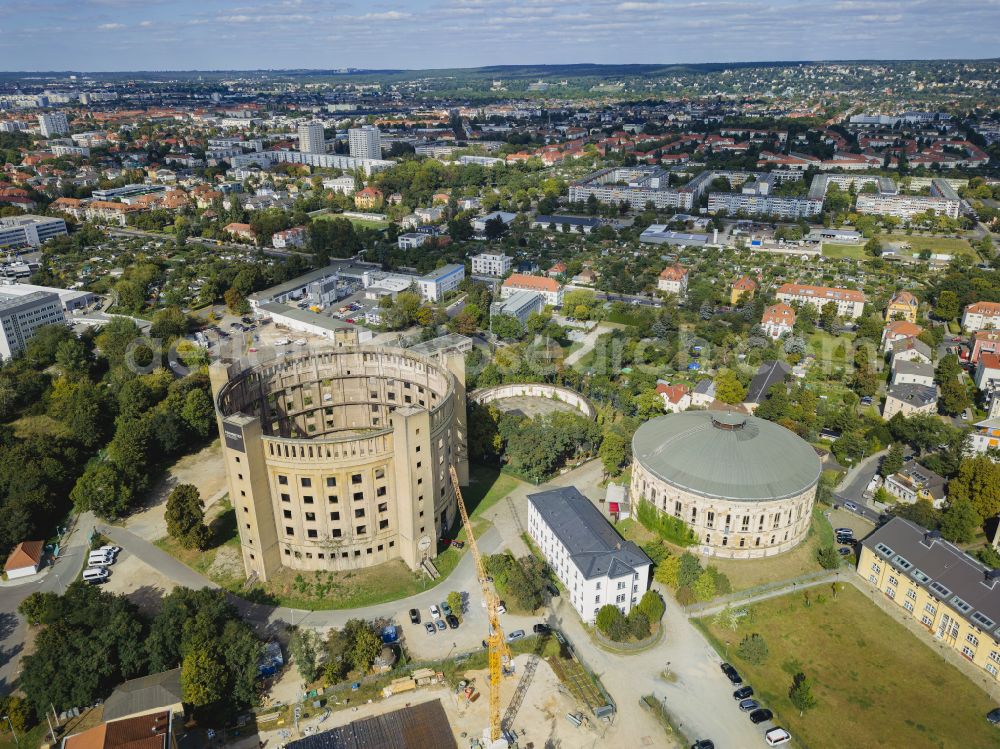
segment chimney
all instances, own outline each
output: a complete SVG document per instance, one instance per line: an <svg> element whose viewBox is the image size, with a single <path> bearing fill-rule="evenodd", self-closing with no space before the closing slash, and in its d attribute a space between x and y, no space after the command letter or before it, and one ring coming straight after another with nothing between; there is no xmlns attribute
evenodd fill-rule
<svg viewBox="0 0 1000 749"><path fill-rule="evenodd" d="M941 533L936 530L932 531L926 531L924 534L922 543L928 548L932 546L935 540L941 539Z"/></svg>
<svg viewBox="0 0 1000 749"><path fill-rule="evenodd" d="M985 581L984 579L985 584L992 589L998 580L1000 580L1000 569L990 569L985 571L984 575Z"/></svg>

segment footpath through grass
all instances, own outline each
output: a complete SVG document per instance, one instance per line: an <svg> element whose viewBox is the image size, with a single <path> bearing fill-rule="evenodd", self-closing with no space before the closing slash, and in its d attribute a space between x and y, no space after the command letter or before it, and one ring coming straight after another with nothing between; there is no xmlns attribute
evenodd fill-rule
<svg viewBox="0 0 1000 749"><path fill-rule="evenodd" d="M788 729L801 747L904 747L908 749L1000 747L1000 731L986 722L985 714L996 705L956 668L939 657L934 650L881 610L851 585L842 585L835 599L829 589L817 588L809 591L809 604L801 592L751 605L750 615L733 631L715 623L714 617L693 620L722 656L735 664L746 682L754 687L756 699L775 712L777 721ZM752 665L739 657L738 644L745 635L757 632L764 636L770 655L762 665ZM818 704L801 715L787 695L795 673L805 673Z"/></svg>

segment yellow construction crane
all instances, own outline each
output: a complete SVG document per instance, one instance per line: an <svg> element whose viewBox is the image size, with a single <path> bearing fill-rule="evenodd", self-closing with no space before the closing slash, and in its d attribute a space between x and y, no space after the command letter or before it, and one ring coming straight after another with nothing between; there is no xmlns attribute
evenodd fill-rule
<svg viewBox="0 0 1000 749"><path fill-rule="evenodd" d="M453 465L449 470L463 524L466 530L470 547L475 563L483 597L486 606L490 627L488 641L490 722L489 729L491 742L497 742L501 737L500 694L500 683L505 666L510 662L511 654L501 627L499 610L500 600L488 578L461 492L457 473Z"/></svg>

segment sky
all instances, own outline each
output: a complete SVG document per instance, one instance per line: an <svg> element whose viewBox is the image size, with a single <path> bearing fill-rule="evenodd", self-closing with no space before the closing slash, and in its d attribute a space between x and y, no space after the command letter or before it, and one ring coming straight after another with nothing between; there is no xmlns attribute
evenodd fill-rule
<svg viewBox="0 0 1000 749"><path fill-rule="evenodd" d="M80 71L389 68L415 69L513 64L729 62L773 60L980 58L1000 56L1000 0L758 0L750 2L663 0L393 0L0 0L0 70L76 70Z"/></svg>

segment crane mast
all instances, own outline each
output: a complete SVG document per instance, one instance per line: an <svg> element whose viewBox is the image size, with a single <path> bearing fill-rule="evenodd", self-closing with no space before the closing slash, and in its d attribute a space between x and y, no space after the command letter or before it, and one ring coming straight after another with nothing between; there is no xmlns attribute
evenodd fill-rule
<svg viewBox="0 0 1000 749"><path fill-rule="evenodd" d="M448 467L460 514L467 534L488 616L490 628L488 639L489 701L489 724L490 740L495 743L501 736L500 697L500 686L504 665L510 661L510 651L501 628L499 609L499 598L489 581L462 495L456 470L453 465Z"/></svg>

